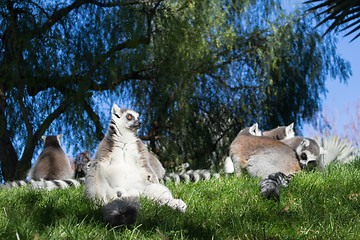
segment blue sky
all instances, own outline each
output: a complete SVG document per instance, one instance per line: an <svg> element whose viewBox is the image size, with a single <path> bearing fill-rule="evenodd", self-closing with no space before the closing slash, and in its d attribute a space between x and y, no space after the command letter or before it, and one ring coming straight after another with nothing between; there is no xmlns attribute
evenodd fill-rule
<svg viewBox="0 0 360 240"><path fill-rule="evenodd" d="M338 34L338 51L341 57L350 62L351 65L352 75L346 83L342 83L337 79L328 79L326 82L326 87L328 91L327 95L323 97L323 114L335 122L334 122L337 133L340 135L344 133L343 127L345 123L349 122L351 117L356 115L356 103L360 101L360 38L350 42L353 36L344 37L343 33ZM312 135L312 130L311 126L307 125L304 128L304 135Z"/></svg>
<svg viewBox="0 0 360 240"><path fill-rule="evenodd" d="M326 96L321 96L322 100L322 114L335 123L333 126L337 134L341 136L344 132L344 125L350 121L350 118L355 116L356 112L356 103L360 101L360 37L354 41L350 42L355 35L353 34L347 37L343 36L347 33L340 33L337 35L338 41L337 48L340 56L351 64L352 76L348 79L347 83L341 83L339 79L334 79L328 78L325 83L328 91ZM296 9L298 5L302 6L305 0L282 0L282 6L286 9L292 10ZM303 136L312 137L315 135L314 128L309 124L305 124L303 127Z"/></svg>

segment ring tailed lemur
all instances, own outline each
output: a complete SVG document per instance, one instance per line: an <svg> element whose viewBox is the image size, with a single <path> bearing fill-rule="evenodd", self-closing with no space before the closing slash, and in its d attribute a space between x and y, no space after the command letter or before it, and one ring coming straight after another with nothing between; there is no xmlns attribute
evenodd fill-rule
<svg viewBox="0 0 360 240"><path fill-rule="evenodd" d="M239 134L245 135L262 136L278 140L287 139L289 139L295 136L295 133L293 129L294 124L292 122L290 125L286 126L280 126L271 130L266 131L262 132L258 127L258 123L256 123L250 127L244 129L239 132ZM234 166L232 161L230 157L225 158L224 167L224 172L227 173L234 173Z"/></svg>
<svg viewBox="0 0 360 240"><path fill-rule="evenodd" d="M73 161L73 166L75 173L75 178L81 178L85 177L86 171L87 171L86 168L87 163L91 160L90 155L90 151L85 151L78 154Z"/></svg>
<svg viewBox="0 0 360 240"><path fill-rule="evenodd" d="M263 136L272 138L278 140L289 139L295 136L295 133L293 127L294 127L294 123L289 124L291 125L285 126L280 126L271 130L265 131L262 132Z"/></svg>
<svg viewBox="0 0 360 240"><path fill-rule="evenodd" d="M261 136L262 136L278 140L286 139L290 139L294 137L295 133L293 129L294 124L292 122L290 125L286 126L280 126L276 128L263 132L258 128L258 123L255 123L255 124L248 128L246 128L240 131L239 134L246 135ZM234 166L232 161L230 157L227 157L224 162L224 172L228 174L230 173L234 173Z"/></svg>
<svg viewBox="0 0 360 240"><path fill-rule="evenodd" d="M297 172L302 171L297 157L295 151L285 144L271 137L255 136L248 130L257 127L253 125L252 127L241 130L238 135L233 141L230 146L230 158L233 164L235 174L241 175L246 171L250 176L259 177L263 179L260 183L261 195L269 199L279 200L280 196L280 188L287 186L289 177Z"/></svg>
<svg viewBox="0 0 360 240"><path fill-rule="evenodd" d="M262 177L263 178L273 173L281 172L287 175L301 170L300 166L295 153L290 147L279 141L271 138L259 136L255 136L249 133L249 129L255 126L241 130L238 135L233 141L230 146L230 157L233 163L235 172L237 175L241 175L246 170L250 176Z"/></svg>
<svg viewBox="0 0 360 240"><path fill-rule="evenodd" d="M11 182L6 182L2 187L9 188L25 186L29 186L34 189L42 189L51 190L57 188L65 188L69 186L80 186L81 182L77 181L73 179L74 173L70 165L70 161L62 149L60 141L63 135L59 134L60 135L45 136L41 136L44 141L44 147L34 166L30 169L29 174L30 181L22 180L15 181Z"/></svg>
<svg viewBox="0 0 360 240"><path fill-rule="evenodd" d="M310 170L316 168L316 167L324 171L326 170L322 160L321 159L321 155L326 154L323 149L319 146L315 140L309 138L305 138L300 136L295 136L295 137L288 139L280 140L284 143L290 147L296 152L301 168L304 169Z"/></svg>
<svg viewBox="0 0 360 240"><path fill-rule="evenodd" d="M134 224L139 207L138 197L141 196L147 197L156 201L161 205L167 205L172 208L180 211L185 212L187 205L180 199L174 199L170 190L159 182L158 176L162 174L162 169L154 171L154 164L150 164L150 161L158 161L155 155L151 155L143 143L137 136L137 132L141 125L138 112L128 109L121 109L114 103L111 113L111 118L106 135L99 145L95 155L95 159L88 164L88 171L85 177L85 189L87 197L91 200L103 206L104 220L108 223L113 226L124 224Z"/></svg>
<svg viewBox="0 0 360 240"><path fill-rule="evenodd" d="M61 180L73 178L74 172L70 166L70 162L68 158L62 149L60 141L63 135L61 134L54 136L41 136L44 141L44 147L34 166L30 169L29 174L29 178L36 180L42 179L49 180Z"/></svg>

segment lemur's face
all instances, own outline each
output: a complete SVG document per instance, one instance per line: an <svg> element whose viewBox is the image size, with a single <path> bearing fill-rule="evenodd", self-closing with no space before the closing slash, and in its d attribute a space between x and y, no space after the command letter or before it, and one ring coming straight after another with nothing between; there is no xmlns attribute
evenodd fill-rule
<svg viewBox="0 0 360 240"><path fill-rule="evenodd" d="M136 112L130 109L120 109L115 103L112 109L112 115L110 123L110 127L117 133L119 132L121 136L122 135L122 131L126 131L127 130L131 131L136 132L140 129L141 125L141 123L139 119L139 114Z"/></svg>
<svg viewBox="0 0 360 240"><path fill-rule="evenodd" d="M320 159L320 148L316 142L311 139L306 139L306 137L296 149L296 152L299 158L299 162L302 169L306 169L309 170L313 169L318 166Z"/></svg>

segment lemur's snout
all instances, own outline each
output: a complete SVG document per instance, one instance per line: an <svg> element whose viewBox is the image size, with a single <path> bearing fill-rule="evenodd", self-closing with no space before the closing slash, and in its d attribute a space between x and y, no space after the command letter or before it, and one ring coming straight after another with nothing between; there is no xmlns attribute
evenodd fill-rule
<svg viewBox="0 0 360 240"><path fill-rule="evenodd" d="M313 159L315 160L309 160L307 164L307 168L311 169L316 167L318 163L317 160Z"/></svg>
<svg viewBox="0 0 360 240"><path fill-rule="evenodd" d="M141 123L140 120L137 120L135 121L133 126L135 127L133 128L139 129L141 127Z"/></svg>
<svg viewBox="0 0 360 240"><path fill-rule="evenodd" d="M300 160L300 165L302 169L311 170L317 167L318 163L316 159L312 159L310 160L304 161Z"/></svg>

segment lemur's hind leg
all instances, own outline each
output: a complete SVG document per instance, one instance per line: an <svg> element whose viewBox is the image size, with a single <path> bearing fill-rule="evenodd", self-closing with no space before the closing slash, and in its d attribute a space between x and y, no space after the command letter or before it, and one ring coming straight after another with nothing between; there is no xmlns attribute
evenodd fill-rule
<svg viewBox="0 0 360 240"><path fill-rule="evenodd" d="M166 205L170 207L175 210L178 210L182 212L185 212L187 205L180 199L174 199L170 190L165 186L160 184L154 183L149 183L151 184L147 184L143 192L142 191L142 196L152 199L156 201L161 205Z"/></svg>

